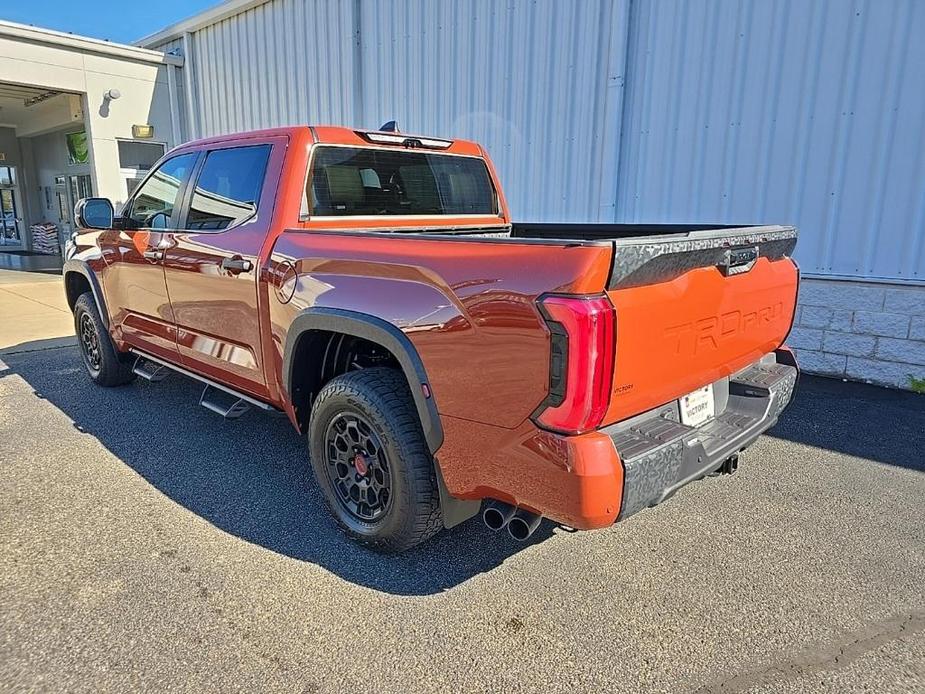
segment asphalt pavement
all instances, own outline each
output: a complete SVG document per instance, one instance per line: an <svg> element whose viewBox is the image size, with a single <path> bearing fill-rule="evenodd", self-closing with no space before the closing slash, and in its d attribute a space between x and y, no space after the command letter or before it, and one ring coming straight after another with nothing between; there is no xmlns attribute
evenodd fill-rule
<svg viewBox="0 0 925 694"><path fill-rule="evenodd" d="M738 473L691 484L665 503L606 530L575 534L546 522L528 544L518 544L472 520L401 557L380 556L349 543L332 527L309 475L304 445L284 419L256 412L229 423L196 405L200 387L183 377L113 389L96 388L87 380L73 346L31 351L24 344L0 363L0 690L80 691L497 692L925 692L925 396L804 377L795 402L780 423L743 455Z"/></svg>

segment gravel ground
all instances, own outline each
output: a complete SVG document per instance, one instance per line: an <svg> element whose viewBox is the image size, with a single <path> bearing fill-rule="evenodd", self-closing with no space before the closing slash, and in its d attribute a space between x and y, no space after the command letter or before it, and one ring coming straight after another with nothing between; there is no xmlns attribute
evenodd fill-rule
<svg viewBox="0 0 925 694"><path fill-rule="evenodd" d="M308 476L304 449L284 419L254 412L228 423L197 406L198 386L182 377L105 391L88 383L73 347L9 355L0 367L0 690L214 690L427 692L431 691L784 692L923 692L925 682L925 396L803 377L796 402L773 430L743 455L738 474L689 485L670 500L608 530L574 534L545 523L530 544L518 545L472 521L401 557L383 557L352 545L336 533Z"/></svg>

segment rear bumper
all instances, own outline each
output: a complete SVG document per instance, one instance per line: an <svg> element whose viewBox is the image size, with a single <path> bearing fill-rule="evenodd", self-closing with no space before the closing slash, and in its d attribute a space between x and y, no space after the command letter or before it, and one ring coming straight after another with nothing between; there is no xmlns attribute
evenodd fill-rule
<svg viewBox="0 0 925 694"><path fill-rule="evenodd" d="M745 449L761 434L776 423L780 414L791 400L798 376L798 370L794 363L783 363L787 355L769 355L764 360L729 378L725 389L720 383L714 386L717 399L725 398L725 406L715 418L697 428L681 424L676 402L614 427L608 432L620 457L624 473L624 487L618 521L666 499L681 487L714 471L727 459Z"/></svg>
<svg viewBox="0 0 925 694"><path fill-rule="evenodd" d="M580 436L559 437L558 449L567 461L543 487L541 497L519 499L521 503L550 518L582 530L605 527L666 499L681 487L718 469L727 459L745 449L762 433L775 424L792 397L799 373L792 352L782 348L738 373L714 384L717 416L697 428L680 424L680 405L676 401L612 426Z"/></svg>

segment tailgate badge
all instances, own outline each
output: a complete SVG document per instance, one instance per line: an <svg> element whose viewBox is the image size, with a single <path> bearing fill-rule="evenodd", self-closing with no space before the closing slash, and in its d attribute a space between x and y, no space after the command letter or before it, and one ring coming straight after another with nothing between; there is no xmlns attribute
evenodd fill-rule
<svg viewBox="0 0 925 694"><path fill-rule="evenodd" d="M726 250L722 262L717 265L726 276L739 274L747 272L752 269L759 256L759 249L757 245L753 247Z"/></svg>

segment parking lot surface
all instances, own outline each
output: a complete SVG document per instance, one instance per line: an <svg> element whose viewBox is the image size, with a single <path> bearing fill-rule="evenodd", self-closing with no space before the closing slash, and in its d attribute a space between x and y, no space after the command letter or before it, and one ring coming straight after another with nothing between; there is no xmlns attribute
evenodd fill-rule
<svg viewBox="0 0 925 694"><path fill-rule="evenodd" d="M232 423L197 406L199 386L181 377L107 390L91 385L72 346L3 355L0 370L0 686L5 691L220 690L418 692L440 691L775 692L922 692L925 681L925 396L803 377L794 403L776 427L743 455L738 473L689 485L663 504L606 530L576 534L545 523L529 544L520 545L472 520L404 556L384 557L346 542L330 523L306 465L305 446L283 419L253 412Z"/></svg>

